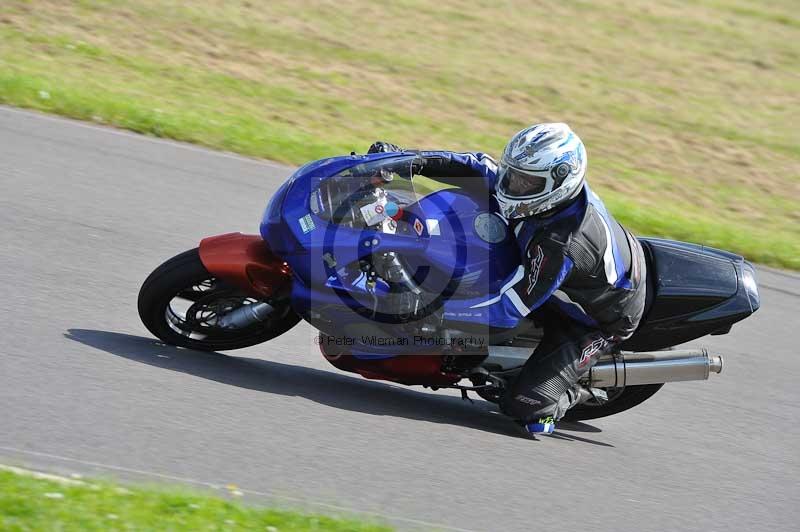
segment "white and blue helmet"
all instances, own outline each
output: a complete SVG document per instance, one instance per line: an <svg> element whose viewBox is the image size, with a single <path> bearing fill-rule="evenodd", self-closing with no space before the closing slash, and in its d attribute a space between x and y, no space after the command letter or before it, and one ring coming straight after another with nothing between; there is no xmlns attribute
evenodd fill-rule
<svg viewBox="0 0 800 532"><path fill-rule="evenodd" d="M545 214L576 197L582 188L587 167L587 157L583 143L566 123L545 123L531 126L514 135L504 149L499 165L496 193L501 212L507 218L520 218Z"/></svg>

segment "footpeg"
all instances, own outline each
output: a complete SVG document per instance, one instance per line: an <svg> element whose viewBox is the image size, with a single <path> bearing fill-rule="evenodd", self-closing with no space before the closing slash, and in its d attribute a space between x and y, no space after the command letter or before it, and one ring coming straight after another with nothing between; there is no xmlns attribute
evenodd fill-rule
<svg viewBox="0 0 800 532"><path fill-rule="evenodd" d="M461 396L462 400L466 400L473 404L474 404L474 402L469 396L468 398L467 389L461 388Z"/></svg>

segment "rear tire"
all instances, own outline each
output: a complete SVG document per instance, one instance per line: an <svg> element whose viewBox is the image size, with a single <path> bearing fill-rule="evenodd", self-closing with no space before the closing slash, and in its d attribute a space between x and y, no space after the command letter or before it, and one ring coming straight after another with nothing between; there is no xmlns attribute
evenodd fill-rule
<svg viewBox="0 0 800 532"><path fill-rule="evenodd" d="M203 265L197 248L179 254L163 263L150 274L141 287L138 299L138 309L141 320L150 332L167 344L198 350L211 351L239 349L262 343L283 334L299 322L300 318L291 308L288 300L277 302L269 301L275 309L267 319L240 329L225 329L214 326L215 314L213 309L229 309L256 301L240 290L214 278ZM191 304L188 314L182 318L172 307L175 300L186 300L186 304ZM197 307L203 303L207 307Z"/></svg>
<svg viewBox="0 0 800 532"><path fill-rule="evenodd" d="M635 385L625 387L620 394L607 402L600 404L593 402L583 403L572 408L568 411L562 419L565 421L578 421L594 419L613 415L637 406L654 395L663 386L663 382L659 384ZM610 395L614 390L608 390Z"/></svg>

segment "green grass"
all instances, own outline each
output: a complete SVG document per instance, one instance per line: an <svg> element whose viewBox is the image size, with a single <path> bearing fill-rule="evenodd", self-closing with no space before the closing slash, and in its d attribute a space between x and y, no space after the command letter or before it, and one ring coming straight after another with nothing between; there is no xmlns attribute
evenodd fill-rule
<svg viewBox="0 0 800 532"><path fill-rule="evenodd" d="M568 121L588 145L591 181L617 217L636 232L695 241L739 252L753 260L800 270L800 48L800 22L794 1L716 0L538 2L472 0L403 0L386 5L362 1L216 0L189 2L170 0L85 0L72 2L5 0L0 11L0 102L22 106L289 163L365 149L376 138L414 147L499 152L509 135L530 123L547 120Z"/></svg>
<svg viewBox="0 0 800 532"><path fill-rule="evenodd" d="M389 531L389 527L352 519L343 519L271 509L262 509L223 499L191 492L183 488L156 487L152 488L121 486L106 481L67 485L53 480L42 479L0 470L0 530L11 531L63 530L68 531L145 530L199 531L204 530L254 530L272 532L296 531L341 532L378 532Z"/></svg>

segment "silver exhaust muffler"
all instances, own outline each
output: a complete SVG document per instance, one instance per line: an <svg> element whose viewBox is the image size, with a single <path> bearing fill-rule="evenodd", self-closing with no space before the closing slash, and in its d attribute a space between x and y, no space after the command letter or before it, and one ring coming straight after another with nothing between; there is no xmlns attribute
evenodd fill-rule
<svg viewBox="0 0 800 532"><path fill-rule="evenodd" d="M688 350L659 351L649 352L625 352L616 356L602 357L591 369L586 379L591 387L601 388L697 380L707 380L711 373L722 373L723 359L718 355L710 355L706 349Z"/></svg>

